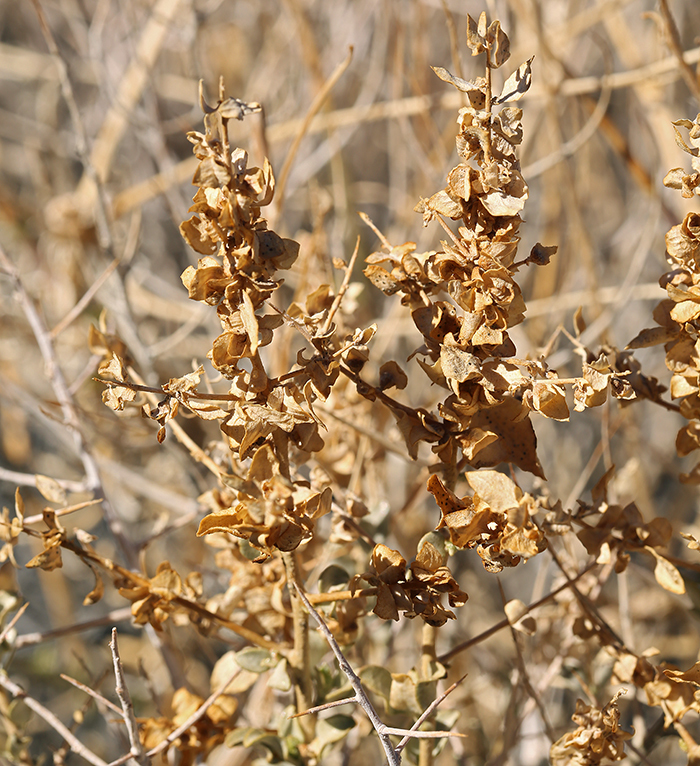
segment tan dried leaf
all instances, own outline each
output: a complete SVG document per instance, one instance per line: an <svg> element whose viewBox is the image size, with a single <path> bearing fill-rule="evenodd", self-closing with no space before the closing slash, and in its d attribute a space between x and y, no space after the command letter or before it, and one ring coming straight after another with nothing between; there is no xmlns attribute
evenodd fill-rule
<svg viewBox="0 0 700 766"><path fill-rule="evenodd" d="M499 104L511 101L518 101L528 91L531 85L532 75L531 64L534 58L534 56L519 67L505 82L499 96L494 100L494 104Z"/></svg>
<svg viewBox="0 0 700 766"><path fill-rule="evenodd" d="M674 565L650 546L644 546L645 550L653 555L656 560L656 564L654 574L657 581L664 589L677 595L683 595L686 589L683 579L678 570Z"/></svg>
<svg viewBox="0 0 700 766"><path fill-rule="evenodd" d="M500 21L496 18L489 26L486 37L490 46L491 62L494 68L498 68L510 58L510 42L508 37L501 27Z"/></svg>
<svg viewBox="0 0 700 766"><path fill-rule="evenodd" d="M469 81L453 75L446 69L442 67L431 67L440 79L451 84L460 91L468 94L479 93L485 100L484 87L482 83L475 81Z"/></svg>
<svg viewBox="0 0 700 766"><path fill-rule="evenodd" d="M496 438L479 450L470 463L474 468L493 467L502 462L511 463L541 478L545 478L537 456L537 439L529 415L529 409L515 399L507 398L499 405L481 410L472 418L471 428L494 434Z"/></svg>
<svg viewBox="0 0 700 766"><path fill-rule="evenodd" d="M35 474L35 480L36 488L44 498L50 502L65 506L66 500L66 491L55 479L39 474Z"/></svg>
<svg viewBox="0 0 700 766"><path fill-rule="evenodd" d="M680 532L680 536L688 541L687 547L692 550L700 550L700 542L695 535L689 534L691 533Z"/></svg>
<svg viewBox="0 0 700 766"><path fill-rule="evenodd" d="M470 48L472 56L476 56L487 49L485 37L487 31L486 16L485 12L481 12L478 23L467 13L467 46Z"/></svg>
<svg viewBox="0 0 700 766"><path fill-rule="evenodd" d="M536 631L536 622L533 617L529 614L527 605L517 599L513 599L504 604L504 611L510 625L515 629L529 636L533 635Z"/></svg>
<svg viewBox="0 0 700 766"><path fill-rule="evenodd" d="M391 388L395 388L402 391L408 383L408 379L405 373L397 363L393 360L383 364L380 368L379 375L379 389L386 390Z"/></svg>
<svg viewBox="0 0 700 766"><path fill-rule="evenodd" d="M469 471L465 477L476 494L494 511L505 514L508 510L518 507L523 497L522 491L513 480L503 473L492 470Z"/></svg>

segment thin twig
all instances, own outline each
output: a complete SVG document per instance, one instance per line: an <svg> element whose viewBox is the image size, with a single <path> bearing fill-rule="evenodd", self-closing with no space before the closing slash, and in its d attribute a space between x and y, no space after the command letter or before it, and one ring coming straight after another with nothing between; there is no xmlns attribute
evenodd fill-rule
<svg viewBox="0 0 700 766"><path fill-rule="evenodd" d="M60 52L39 0L32 0L39 21L43 36L56 67L63 97L68 108L77 145L77 150L82 162L85 175L95 187L97 201L95 215L100 241L105 250L111 252L113 248L113 240L109 224L108 213L109 208L103 186L90 154L86 129L78 107L66 64Z"/></svg>
<svg viewBox="0 0 700 766"><path fill-rule="evenodd" d="M572 592L585 612L587 612L609 635L617 643L619 648L623 649L630 654L635 654L626 645L624 641L615 631L602 615L594 602L589 597L582 593L575 583L577 578L572 579L566 571L561 561L552 547L550 545L549 552L557 566L570 583Z"/></svg>
<svg viewBox="0 0 700 766"><path fill-rule="evenodd" d="M355 701L363 708L379 737L386 754L388 766L400 766L401 760L400 752L395 749L389 739L389 735L407 736L411 738L428 739L464 736L458 733L441 731L420 731L415 728L419 723L415 724L410 730L386 726L380 719L362 686L361 679L357 676L344 655L328 626L296 582L292 582L293 586L309 612L314 618L339 663L340 668L348 679L355 692L355 697L346 699L344 703ZM421 722L434 711L434 706L430 706L419 720Z"/></svg>
<svg viewBox="0 0 700 766"><path fill-rule="evenodd" d="M437 657L437 661L444 664L460 653L471 647L480 643L511 624L505 619L473 638L461 643L454 647L449 651ZM532 603L527 608L528 613L529 612L550 600L560 593L569 588L595 567L597 566L596 562L592 562L574 578L569 580L556 589L540 599Z"/></svg>
<svg viewBox="0 0 700 766"><path fill-rule="evenodd" d="M26 706L38 715L52 727L65 741L73 752L95 766L109 766L106 762L89 749L50 711L30 696L18 685L9 679L4 673L0 673L0 685L15 697L21 699Z"/></svg>
<svg viewBox="0 0 700 766"><path fill-rule="evenodd" d="M381 242L384 248L390 253L393 249L392 245L378 227L374 223L370 217L364 212L360 211L359 216L368 227L374 232Z"/></svg>
<svg viewBox="0 0 700 766"><path fill-rule="evenodd" d="M294 647L287 655L294 687L297 709L309 710L311 706L313 690L311 675L311 671L309 639L309 618L303 604L298 596L299 589L294 590L289 583L295 583L299 575L299 567L294 551L282 553L292 608ZM307 742L311 742L315 735L315 721L310 718L300 722L301 728Z"/></svg>
<svg viewBox="0 0 700 766"><path fill-rule="evenodd" d="M213 475L218 479L221 473L220 468L204 450L196 444L179 423L173 418L169 423L177 440L187 449L194 459L206 466ZM140 385L141 390L147 389L144 382L132 368L129 368L129 373ZM149 391L145 391L147 398L152 406L157 406L157 401L155 394ZM161 395L165 392L160 391Z"/></svg>
<svg viewBox="0 0 700 766"><path fill-rule="evenodd" d="M117 268L120 262L119 258L114 258L98 278L93 283L67 314L54 326L50 332L50 336L52 340L62 333L80 314L87 306L100 288Z"/></svg>
<svg viewBox="0 0 700 766"><path fill-rule="evenodd" d="M64 516L85 508L100 504L104 501L101 497L97 499L88 501L63 508L59 508L54 511L56 518ZM45 519L43 513L25 517L23 521L25 525L31 524L40 523ZM0 518L0 526L4 523Z"/></svg>
<svg viewBox="0 0 700 766"><path fill-rule="evenodd" d="M523 680L523 685L527 693L536 705L550 742L554 742L557 738L547 715L547 712L540 695L533 685L524 660L516 629L513 624L509 622L509 627L514 647L516 652L517 664L520 675ZM507 598L500 578L499 577L498 584L504 610L507 604ZM519 723L515 724L519 728L522 724L522 717Z"/></svg>
<svg viewBox="0 0 700 766"><path fill-rule="evenodd" d="M132 613L130 607L124 607L110 612L104 616L80 623L76 623L60 628L43 632L28 633L18 636L14 646L18 649L42 643L49 640L80 632L108 624L130 620Z"/></svg>
<svg viewBox="0 0 700 766"><path fill-rule="evenodd" d="M688 62L684 59L684 53L681 42L679 31L668 5L667 0L659 0L659 5L666 35L668 46L678 63L678 67L681 75L695 99L697 104L700 105L700 83L696 74L693 70Z"/></svg>
<svg viewBox="0 0 700 766"><path fill-rule="evenodd" d="M310 135L359 124L390 120L444 110L449 111L462 107L463 94L459 92L448 92L436 95L412 96L339 109L315 116L306 133ZM642 82L651 83L670 74L674 81L680 76L677 58L673 55L639 68L601 76L589 76L565 79L558 90L560 96L567 97L598 93L607 88L614 90L630 87ZM190 180L199 162L197 158L190 157L140 182L125 188L114 197L113 214L116 218L164 193L171 187ZM303 118L296 118L269 125L266 136L271 144L278 144L289 140L298 134ZM523 101L538 101L549 97L546 88L535 83L528 93L524 96ZM684 52L683 61L690 65L700 62L700 46Z"/></svg>
<svg viewBox="0 0 700 766"><path fill-rule="evenodd" d="M61 672L60 677L67 682L74 686L105 706L113 712L120 716L120 718L124 719L124 715L123 710L113 703L108 699L95 690L79 681Z"/></svg>
<svg viewBox="0 0 700 766"><path fill-rule="evenodd" d="M376 595L377 589L373 587L354 591L350 590L313 594L306 594L308 600L314 605L331 603Z"/></svg>
<svg viewBox="0 0 700 766"><path fill-rule="evenodd" d="M139 737L138 724L134 714L132 701L125 681L123 669L118 648L117 629L113 627L109 646L112 654L116 684L116 691L122 706L123 716L129 740L131 746L130 751L135 760L142 766L149 766L149 760Z"/></svg>
<svg viewBox="0 0 700 766"><path fill-rule="evenodd" d="M335 314L339 308L346 291L349 285L356 260L359 252L360 238L358 235L353 253L347 266L346 266L344 278L340 288L335 298L324 323L321 329L318 334L322 336L328 332Z"/></svg>
<svg viewBox="0 0 700 766"><path fill-rule="evenodd" d="M325 703L321 705L313 707L297 713L288 715L289 719L297 718L323 711L340 706L348 704L353 704L357 703L357 698L354 696L352 697Z"/></svg>
<svg viewBox="0 0 700 766"><path fill-rule="evenodd" d="M322 618L309 601L305 594L296 582L292 582L293 586L309 612L313 616L336 658L342 671L348 679L355 692L355 698L367 715L372 725L376 730L385 753L389 766L401 766L401 757L395 751L388 734L383 732L384 726L362 686L361 680L356 674L345 657L330 630Z"/></svg>
<svg viewBox="0 0 700 766"><path fill-rule="evenodd" d="M20 472L0 467L0 481L5 481L13 484L17 486L27 486L36 488L36 474ZM72 493L80 493L88 491L85 481L77 481L62 479L55 479L56 482L64 489Z"/></svg>
<svg viewBox="0 0 700 766"><path fill-rule="evenodd" d="M320 110L333 87L347 69L352 60L353 50L351 45L348 54L344 60L340 63L319 91L313 101L306 116L300 126L294 141L291 146L277 180L275 199L277 204L276 210L278 216L284 203L284 192L289 174L300 145L310 126L312 121Z"/></svg>
<svg viewBox="0 0 700 766"><path fill-rule="evenodd" d="M78 417L76 408L57 358L50 333L24 287L18 271L0 245L0 265L13 283L16 297L31 328L45 364L48 376L64 417L65 425L71 434L76 450L85 471L87 488L102 498L105 520L126 558L129 566L135 565L136 559L133 546L125 534L122 522L107 499L103 487L97 462L87 447Z"/></svg>
<svg viewBox="0 0 700 766"><path fill-rule="evenodd" d="M424 711L411 728L411 731L418 728L451 693L466 679L468 673L466 673L452 684L442 693L433 700ZM400 741L396 747L396 752L401 752L409 742L411 737L407 735ZM457 733L453 733L453 736L457 736ZM440 732L435 732L435 734L440 734Z"/></svg>
<svg viewBox="0 0 700 766"><path fill-rule="evenodd" d="M192 715L177 728L169 734L167 738L151 749L145 754L150 758L162 752L173 742L184 733L200 719L217 699L224 693L226 689L241 671L241 667L236 667L229 676L202 704Z"/></svg>
<svg viewBox="0 0 700 766"><path fill-rule="evenodd" d="M21 617L29 606L29 602L25 602L18 610L9 623L5 626L0 634L0 645L4 642L7 637L9 633Z"/></svg>

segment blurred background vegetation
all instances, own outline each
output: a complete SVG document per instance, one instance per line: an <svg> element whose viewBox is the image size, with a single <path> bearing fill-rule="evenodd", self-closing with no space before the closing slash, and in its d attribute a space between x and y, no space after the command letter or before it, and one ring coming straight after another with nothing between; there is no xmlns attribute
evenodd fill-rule
<svg viewBox="0 0 700 766"><path fill-rule="evenodd" d="M687 162L674 140L671 120L695 117L699 107L681 74L654 1L643 0L519 0L479 3L468 0L43 0L41 7L50 35L43 33L35 2L0 1L0 241L54 337L57 358L78 406L86 439L98 462L105 488L137 549L146 572L167 558L183 573L199 569L215 592L221 573L211 564L212 550L195 536L199 496L213 481L172 439L158 446L151 423L136 417L118 418L101 404L101 387L92 380L99 357L88 345L88 326L100 324L123 339L144 378L151 386L191 371L193 358L202 362L219 327L213 312L189 301L178 275L196 259L177 232L190 204L194 164L185 132L202 129L197 84L213 102L222 76L228 95L262 104L265 112L231 126L231 144L247 148L255 165L267 154L278 175L319 91L352 48L352 60L304 132L284 189L268 213L277 232L301 242L301 254L283 293L290 303L333 279L332 258L349 258L359 233L363 256L380 246L357 212L365 211L393 245L415 240L420 251L440 247L438 227L423 228L415 203L440 189L456 157L454 140L460 95L433 74L431 64L474 78L483 64L465 49L465 13L499 18L512 43L513 58L493 76L503 78L533 54L533 87L519 105L524 111L523 174L531 189L521 232L525 255L536 241L560 247L551 264L523 275L528 320L513 333L520 357L539 354L552 341L550 363L564 377L581 369L570 344L554 333L582 305L588 346L623 346L652 321L652 307L665 296L657 280L666 269L664 235L694 204L661 186L666 172ZM52 573L2 570L4 589L18 586L31 605L18 624L19 643L11 665L11 675L63 718L86 700L57 677L62 671L111 689L108 629L117 623L137 711L179 679L207 696L210 668L227 645L221 637L209 642L187 627L149 636L129 626L126 602L113 592L92 609L80 605L91 586L84 568L66 557L64 568ZM621 410L616 403L572 417L571 424L534 419L550 493L571 507L610 464L618 466L613 488L620 503L635 499L646 518L663 514L679 529L699 535L697 492L676 478L691 466L676 458L674 443L681 418L645 402ZM29 515L47 503L32 486L37 473L60 479L79 501L84 477L33 334L5 278L0 277L0 485L2 504L12 508L15 486L21 486ZM511 637L504 632L459 661L458 671L471 673L470 687L449 703L463 712L456 729L470 735L445 750L445 762L539 764L546 753L537 724L511 725L505 712L515 703ZM652 645L684 668L699 656L698 623L691 601L654 589L652 573L640 566L611 588L606 615L639 652ZM435 507L411 463L384 454L381 467L364 475L364 495L389 540L409 547L438 520ZM366 283L358 268L353 294L358 327L375 320L380 328L370 359L374 369L391 357L403 364L418 336L399 306ZM477 563L464 566L459 579L471 600L438 640L443 650L503 619L498 588ZM416 646L417 627L381 626L365 642L364 654L402 671ZM669 2L691 69L700 61L700 4L693 0ZM549 575L534 561L530 571L502 575L507 595L528 601L543 593ZM97 507L71 515L70 522L99 536L103 555L119 557ZM95 715L83 739L107 758L125 748ZM566 727L578 688L565 671L548 702L563 709L557 725ZM527 644L527 665L535 675L551 663L550 645ZM661 348L638 353L646 372L668 382ZM39 634L105 615L102 626L56 638ZM435 399L419 370L411 379L413 402L429 407ZM59 741L38 721L32 754L38 756ZM398 443L393 419L380 415L365 426ZM222 748L211 762L245 764L250 753ZM676 744L654 751L658 763L684 763ZM218 435L197 421L188 432L203 447ZM21 564L38 552L25 543L16 553ZM79 314L64 320L88 290L90 299ZM101 182L102 198L85 168L85 156ZM265 696L249 701L252 718ZM631 702L626 718L642 715Z"/></svg>

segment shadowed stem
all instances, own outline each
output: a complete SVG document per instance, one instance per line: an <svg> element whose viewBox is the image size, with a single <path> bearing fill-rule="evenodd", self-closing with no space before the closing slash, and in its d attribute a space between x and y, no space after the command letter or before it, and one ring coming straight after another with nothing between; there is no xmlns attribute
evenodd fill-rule
<svg viewBox="0 0 700 766"><path fill-rule="evenodd" d="M301 712L310 709L313 703L313 692L309 654L309 616L296 590L292 584L299 581L299 568L294 552L281 552L286 571L293 613L294 645L287 657L291 669L295 690L297 710ZM311 741L315 735L315 719L312 715L300 719L300 724L307 742Z"/></svg>

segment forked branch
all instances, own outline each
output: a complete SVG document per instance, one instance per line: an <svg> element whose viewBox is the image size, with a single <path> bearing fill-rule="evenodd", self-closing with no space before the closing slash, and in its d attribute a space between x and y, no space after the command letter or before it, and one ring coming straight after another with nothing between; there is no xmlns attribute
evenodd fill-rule
<svg viewBox="0 0 700 766"><path fill-rule="evenodd" d="M425 711L411 729L403 729L386 726L381 720L368 697L362 685L361 680L354 671L322 617L314 608L301 588L294 581L293 586L309 612L314 618L339 663L340 668L346 676L355 692L354 697L343 700L342 704L356 702L363 708L379 737L387 759L388 766L401 766L401 751L409 738L416 738L429 739L448 737L459 737L464 736L455 732L433 731L422 731L417 728L433 711L437 705L457 686L459 682L455 684ZM395 749L390 739L389 735L397 735L405 738Z"/></svg>

